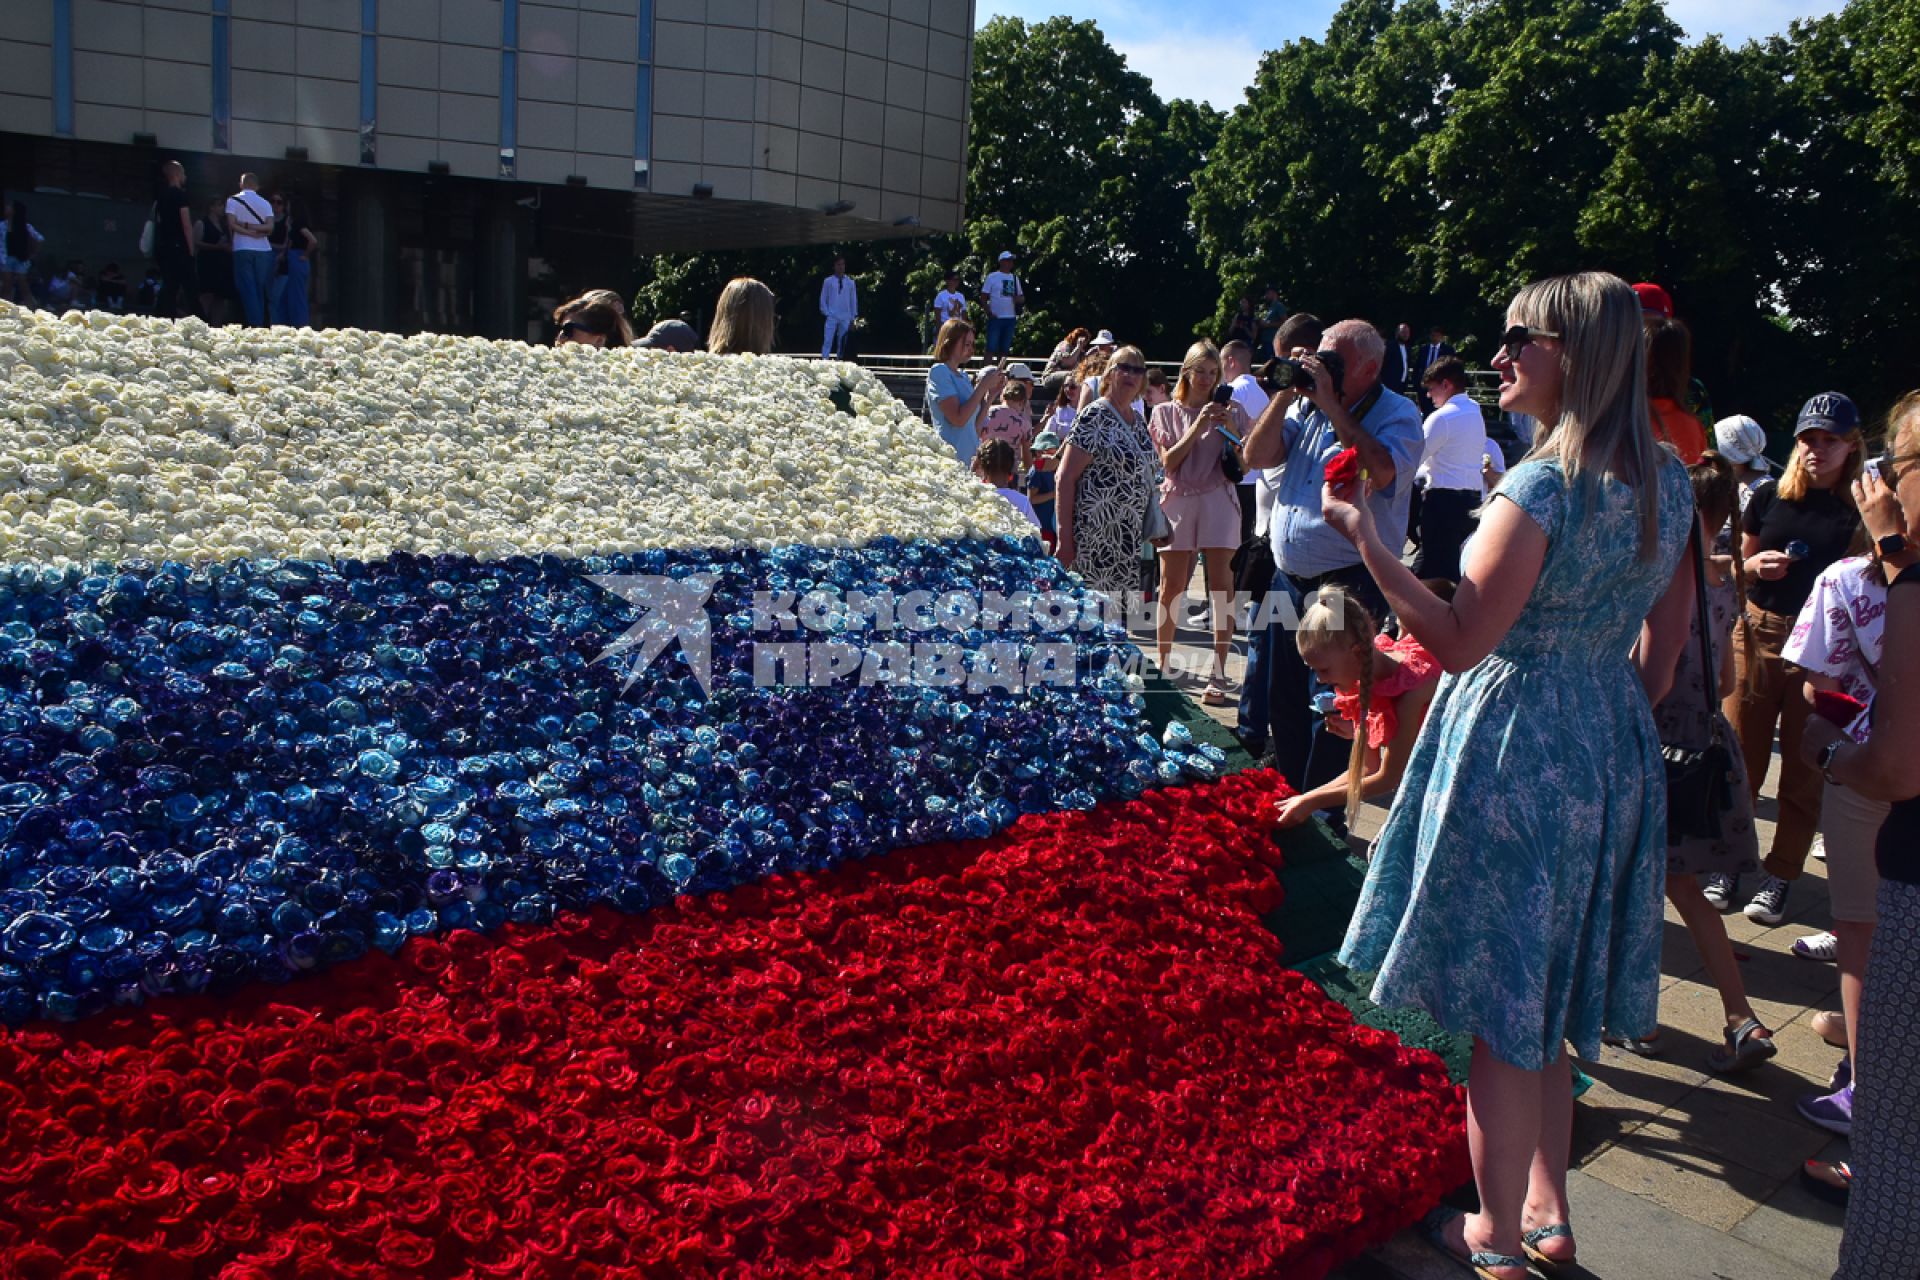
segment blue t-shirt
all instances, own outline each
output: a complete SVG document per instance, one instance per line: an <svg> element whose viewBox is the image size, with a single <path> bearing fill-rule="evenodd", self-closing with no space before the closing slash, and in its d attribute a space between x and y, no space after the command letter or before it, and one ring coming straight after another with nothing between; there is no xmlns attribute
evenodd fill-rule
<svg viewBox="0 0 1920 1280"><path fill-rule="evenodd" d="M1287 457L1280 466L1266 471L1277 492L1269 529L1276 568L1296 577L1314 577L1361 562L1354 544L1326 524L1322 515L1322 492L1326 463L1343 448L1328 418L1303 398L1294 405L1284 424ZM1382 541L1397 552L1404 547L1415 470L1421 459L1424 443L1421 413L1407 397L1384 387L1378 400L1361 419L1361 427L1392 454L1396 475L1391 489L1375 493L1369 500Z"/></svg>
<svg viewBox="0 0 1920 1280"><path fill-rule="evenodd" d="M1030 472L1027 482L1027 491L1030 500L1054 494L1056 483L1056 472L1037 470ZM1052 532L1055 528L1055 502L1036 502L1033 509L1042 530Z"/></svg>
<svg viewBox="0 0 1920 1280"><path fill-rule="evenodd" d="M935 362L929 371L926 393L927 415L945 442L953 448L963 465L970 465L978 448L977 421L980 409L959 422L950 422L940 410L940 401L949 398L957 399L962 406L974 394L974 384L967 375L942 362Z"/></svg>

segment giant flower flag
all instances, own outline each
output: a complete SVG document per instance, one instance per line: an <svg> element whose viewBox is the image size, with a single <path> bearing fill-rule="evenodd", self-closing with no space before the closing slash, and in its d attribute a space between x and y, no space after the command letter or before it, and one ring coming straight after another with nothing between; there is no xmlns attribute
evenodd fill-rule
<svg viewBox="0 0 1920 1280"><path fill-rule="evenodd" d="M0 1021L0 1270L32 1274L1041 1274L1311 1275L1418 1214L1460 1171L1457 1102L1436 1062L1362 1028L1280 964L1256 913L1272 900L1271 775L1211 779L1220 755L1145 733L1124 633L876 382L849 366L170 323L0 312Z"/></svg>

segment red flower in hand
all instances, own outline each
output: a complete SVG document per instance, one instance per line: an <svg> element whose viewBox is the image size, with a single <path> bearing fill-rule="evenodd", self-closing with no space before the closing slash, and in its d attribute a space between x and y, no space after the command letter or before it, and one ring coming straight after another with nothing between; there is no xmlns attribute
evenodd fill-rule
<svg viewBox="0 0 1920 1280"><path fill-rule="evenodd" d="M1328 484L1336 488L1343 488L1353 483L1361 474L1360 464L1357 449L1349 447L1335 454L1327 463L1325 469L1325 477Z"/></svg>

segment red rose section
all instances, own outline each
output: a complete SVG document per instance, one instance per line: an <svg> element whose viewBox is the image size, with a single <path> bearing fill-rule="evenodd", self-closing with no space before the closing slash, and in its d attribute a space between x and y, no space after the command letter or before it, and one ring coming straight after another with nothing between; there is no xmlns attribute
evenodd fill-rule
<svg viewBox="0 0 1920 1280"><path fill-rule="evenodd" d="M1277 776L1255 773L1084 812L1028 817L995 839L915 848L813 877L784 877L634 917L605 912L370 955L309 982L224 1000L178 999L83 1023L0 1032L0 1274L23 1276L1011 1276L1314 1277L1414 1220L1466 1174L1460 1099L1437 1059L1357 1024L1282 960L1257 914L1278 899L1268 832Z"/></svg>
<svg viewBox="0 0 1920 1280"><path fill-rule="evenodd" d="M1326 482L1337 488L1350 484L1359 477L1361 471L1358 450L1350 447L1340 451L1332 456L1325 465L1324 472Z"/></svg>

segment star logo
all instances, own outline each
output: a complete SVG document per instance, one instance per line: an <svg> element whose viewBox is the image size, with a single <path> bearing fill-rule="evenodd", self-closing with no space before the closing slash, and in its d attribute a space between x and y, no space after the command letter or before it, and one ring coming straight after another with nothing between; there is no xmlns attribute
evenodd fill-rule
<svg viewBox="0 0 1920 1280"><path fill-rule="evenodd" d="M705 605L719 577L713 574L697 574L681 578L641 575L591 575L588 580L633 606L639 615L627 631L604 650L594 661L610 660L633 652L621 693L625 693L666 649L676 640L704 693L711 694L711 628Z"/></svg>

